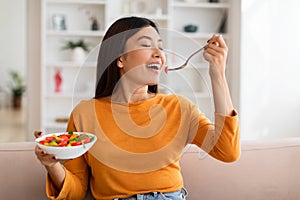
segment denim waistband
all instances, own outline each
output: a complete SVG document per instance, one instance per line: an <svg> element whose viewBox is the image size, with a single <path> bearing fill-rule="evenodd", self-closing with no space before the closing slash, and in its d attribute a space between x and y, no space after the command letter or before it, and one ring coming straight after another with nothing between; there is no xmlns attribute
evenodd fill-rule
<svg viewBox="0 0 300 200"><path fill-rule="evenodd" d="M163 193L159 192L152 192L144 194L137 194L129 197L123 198L116 198L113 200L185 200L188 194L187 190L184 188L183 188L179 190L174 192L167 192Z"/></svg>

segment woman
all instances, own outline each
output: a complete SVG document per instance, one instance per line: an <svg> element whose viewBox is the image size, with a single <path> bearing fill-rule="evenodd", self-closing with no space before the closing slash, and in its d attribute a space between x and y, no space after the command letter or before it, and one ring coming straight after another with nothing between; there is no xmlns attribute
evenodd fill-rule
<svg viewBox="0 0 300 200"><path fill-rule="evenodd" d="M68 125L67 130L91 132L97 135L98 139L92 149L81 157L66 161L62 166L54 155L48 155L46 151L37 147L35 152L38 158L48 171L47 186L47 195L53 199L83 199L89 187L95 199L168 199L185 199L186 195L180 170L179 161L182 150L189 143L196 144L216 159L226 162L236 161L240 154L238 121L236 113L232 105L225 76L225 67L227 55L227 48L222 36L215 35L209 40L203 55L210 65L209 73L211 78L215 107L215 124L211 123L196 107L183 97L175 95L165 95L156 93L160 73L166 62L162 47L162 42L156 25L148 19L136 17L128 17L117 20L108 30L101 45L98 58L97 71L98 81L94 99L81 102L72 112ZM36 131L34 135L38 137L44 133Z"/></svg>

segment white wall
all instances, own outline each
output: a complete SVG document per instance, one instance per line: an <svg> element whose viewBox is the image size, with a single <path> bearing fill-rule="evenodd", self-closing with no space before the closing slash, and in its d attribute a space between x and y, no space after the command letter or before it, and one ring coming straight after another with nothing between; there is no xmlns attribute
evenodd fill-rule
<svg viewBox="0 0 300 200"><path fill-rule="evenodd" d="M9 78L8 75L11 70L18 70L21 74L26 75L26 0L0 0L0 42L1 46L0 61L0 86L7 87L7 83Z"/></svg>
<svg viewBox="0 0 300 200"><path fill-rule="evenodd" d="M300 1L290 0L242 0L242 17L241 22L242 26L241 71L240 105L241 127L241 133L243 138L268 138L281 137L300 136L300 54L300 28L299 24L300 14L299 10L300 6Z"/></svg>

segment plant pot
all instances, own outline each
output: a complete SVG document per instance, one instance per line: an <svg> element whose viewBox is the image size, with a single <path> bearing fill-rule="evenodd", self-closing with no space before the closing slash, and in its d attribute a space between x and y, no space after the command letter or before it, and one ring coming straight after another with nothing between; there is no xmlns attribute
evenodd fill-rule
<svg viewBox="0 0 300 200"><path fill-rule="evenodd" d="M22 96L13 96L13 108L17 109L20 108L21 108L22 104Z"/></svg>
<svg viewBox="0 0 300 200"><path fill-rule="evenodd" d="M71 61L80 62L84 61L86 57L86 55L84 49L80 47L78 47L74 48L71 52L71 53L70 57Z"/></svg>

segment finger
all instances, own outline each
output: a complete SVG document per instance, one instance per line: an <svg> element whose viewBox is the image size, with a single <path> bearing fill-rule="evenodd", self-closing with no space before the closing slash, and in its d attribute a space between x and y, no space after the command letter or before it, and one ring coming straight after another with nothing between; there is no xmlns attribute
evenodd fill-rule
<svg viewBox="0 0 300 200"><path fill-rule="evenodd" d="M212 42L212 44L218 47L219 47L219 43L217 42Z"/></svg>
<svg viewBox="0 0 300 200"><path fill-rule="evenodd" d="M219 54L223 54L223 50L219 47L215 46L217 45L209 44L205 50L207 52L210 54L211 54L215 56L217 56Z"/></svg>
<svg viewBox="0 0 300 200"><path fill-rule="evenodd" d="M40 154L38 154L37 157L43 164L48 164L55 163L59 161L56 155L52 154L42 153Z"/></svg>
<svg viewBox="0 0 300 200"><path fill-rule="evenodd" d="M213 49L210 48L206 50L205 53L209 54L211 56L217 56L218 54L218 52Z"/></svg>
<svg viewBox="0 0 300 200"><path fill-rule="evenodd" d="M38 138L44 135L45 134L41 131L39 130L35 130L37 131L34 131L34 135L37 139Z"/></svg>
<svg viewBox="0 0 300 200"><path fill-rule="evenodd" d="M35 151L36 155L38 156L42 156L47 154L47 151L43 149L38 146L36 146Z"/></svg>
<svg viewBox="0 0 300 200"><path fill-rule="evenodd" d="M204 51L203 56L207 62L211 63L212 61L212 55L206 52L205 53Z"/></svg>
<svg viewBox="0 0 300 200"><path fill-rule="evenodd" d="M57 155L47 154L43 156L40 158L40 160L42 163L43 164L49 166L50 166L58 162L59 162L59 161L56 156Z"/></svg>
<svg viewBox="0 0 300 200"><path fill-rule="evenodd" d="M221 45L219 43L216 35L213 35L213 37L207 41L208 45L212 45L211 44L218 47Z"/></svg>
<svg viewBox="0 0 300 200"><path fill-rule="evenodd" d="M222 35L218 35L214 34L207 42L209 44L213 44L222 48L227 48L227 46L225 42L225 40L224 40Z"/></svg>
<svg viewBox="0 0 300 200"><path fill-rule="evenodd" d="M224 39L222 35L218 35L217 37L216 35L216 42L220 43L219 44L219 47L223 48L227 48L227 46Z"/></svg>

